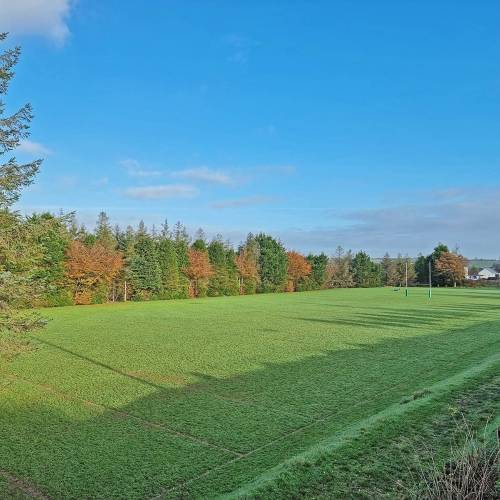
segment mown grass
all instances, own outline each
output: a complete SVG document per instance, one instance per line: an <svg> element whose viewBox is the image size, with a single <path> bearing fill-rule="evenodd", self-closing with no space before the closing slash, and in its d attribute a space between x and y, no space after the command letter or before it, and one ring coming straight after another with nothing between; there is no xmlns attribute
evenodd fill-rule
<svg viewBox="0 0 500 500"><path fill-rule="evenodd" d="M385 422L394 408L396 422L403 422L409 412L421 407L433 415L444 395L440 380L455 379L453 387L460 386L460 374L486 361L485 370L497 368L500 343L500 293L492 290L437 290L430 302L424 290L412 290L408 298L389 289L355 289L304 293L63 308L43 312L52 319L46 329L36 335L37 349L0 364L0 469L32 486L38 493L55 498L97 498L210 497L239 490L284 462L354 428L360 422L377 425L376 414ZM356 430L363 444L364 431Z"/></svg>

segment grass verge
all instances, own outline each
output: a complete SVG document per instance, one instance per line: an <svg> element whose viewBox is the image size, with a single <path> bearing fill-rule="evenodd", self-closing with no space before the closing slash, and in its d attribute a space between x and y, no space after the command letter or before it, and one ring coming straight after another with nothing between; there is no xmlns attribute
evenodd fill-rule
<svg viewBox="0 0 500 500"><path fill-rule="evenodd" d="M427 404L418 404L408 412L385 420L358 435L337 450L319 455L314 459L304 459L296 462L271 480L257 483L226 496L227 498L434 498L432 492L439 492L438 488L458 488L451 473L443 477L450 465L464 469L471 466L471 457L475 457L477 468L485 466L484 458L489 457L490 471L499 465L491 462L498 458L495 435L499 423L500 407L500 379L497 366L489 369L473 379L469 379L460 387L456 387ZM454 453L458 449L462 450L461 457ZM468 457L467 464L462 463ZM472 441L475 447L471 449Z"/></svg>

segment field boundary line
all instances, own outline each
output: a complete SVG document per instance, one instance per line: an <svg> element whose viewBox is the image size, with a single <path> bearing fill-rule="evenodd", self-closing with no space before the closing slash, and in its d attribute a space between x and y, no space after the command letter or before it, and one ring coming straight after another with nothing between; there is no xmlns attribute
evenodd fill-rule
<svg viewBox="0 0 500 500"><path fill-rule="evenodd" d="M31 483L25 480L20 478L13 474L3 469L0 469L0 476L4 477L7 481L10 486L24 493L32 498L37 498L43 500L50 500L51 497L48 496L41 491Z"/></svg>
<svg viewBox="0 0 500 500"><path fill-rule="evenodd" d="M452 388L460 386L465 380L474 378L490 368L500 361L500 354L498 353L483 359L480 363L427 387L431 392L423 398L413 400L405 404L394 403L379 412L349 426L341 432L332 435L318 442L307 450L288 459L256 477L256 478L237 489L229 493L221 495L217 498L226 500L238 498L275 479L290 466L298 462L310 460L324 453L330 452L341 447L359 434L360 430L372 426L389 417L402 415L410 410L423 406L446 393Z"/></svg>
<svg viewBox="0 0 500 500"><path fill-rule="evenodd" d="M311 417L301 413L295 412L290 412L286 410L282 410L274 408L268 408L261 404L246 401L223 396L217 393L206 391L205 394L209 394L215 398L234 403L239 405L248 406L254 407L269 412L273 412L284 416L293 417L297 417L302 418L307 420L311 420Z"/></svg>
<svg viewBox="0 0 500 500"><path fill-rule="evenodd" d="M147 420L131 413L120 410L89 400L70 395L58 389L47 384L38 383L11 373L5 374L9 378L20 381L52 393L62 399L70 400L99 408L104 410L140 423L152 428L160 429L170 434L195 442L200 445L228 453L233 455L238 458L243 457L244 454L211 442L196 436L176 430L164 424Z"/></svg>
<svg viewBox="0 0 500 500"><path fill-rule="evenodd" d="M244 494L256 487L277 477L281 472L294 463L340 447L359 433L360 429L373 425L389 416L402 414L416 407L426 404L431 400L447 392L447 387L459 385L464 379L474 377L500 361L500 353L485 358L475 365L427 387L431 392L428 396L410 402L406 404L395 403L378 412L347 427L343 430L328 437L311 446L309 449L286 460L266 471L234 491L220 496L221 499L237 498L239 494ZM326 421L339 414L338 410L323 416L274 439L252 450L204 472L172 487L163 489L160 493L150 498L150 500L159 500L166 494L188 485L212 473L250 456L278 442L285 440L290 436L311 428L320 423ZM401 384L395 384L384 389L382 393ZM361 401L350 407L358 406L365 401Z"/></svg>

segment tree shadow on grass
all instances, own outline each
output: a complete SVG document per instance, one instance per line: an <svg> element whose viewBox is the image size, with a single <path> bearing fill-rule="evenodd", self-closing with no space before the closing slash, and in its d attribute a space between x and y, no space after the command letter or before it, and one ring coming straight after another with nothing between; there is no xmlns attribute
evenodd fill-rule
<svg viewBox="0 0 500 500"><path fill-rule="evenodd" d="M14 379L12 397L0 400L0 468L32 482L45 493L56 498L147 498L229 462L241 464L237 472L230 474L215 470L200 481L210 485L213 493L229 490L346 426L369 416L413 393L466 368L498 351L500 319L460 330L416 337L388 338L370 343L351 343L338 350L325 350L319 354L300 357L279 363L263 362L256 368L225 378L218 378L204 372L192 372L198 381L183 387L172 388L129 373L81 353L42 339L44 344L66 356L96 368L96 384L101 384L99 374L104 371L121 383L125 393L131 386L144 385L150 393L125 405L113 407L113 397L107 404L98 404L57 388L57 376L42 385ZM388 319L382 315L379 322L371 318L369 324L382 326ZM318 321L304 317L302 321ZM327 325L336 323L322 320Z"/></svg>

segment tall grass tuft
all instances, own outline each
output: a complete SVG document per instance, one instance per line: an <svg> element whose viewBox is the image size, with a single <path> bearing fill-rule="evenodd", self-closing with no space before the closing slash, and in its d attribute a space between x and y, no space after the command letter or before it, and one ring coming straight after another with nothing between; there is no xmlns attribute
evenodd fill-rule
<svg viewBox="0 0 500 500"><path fill-rule="evenodd" d="M495 438L491 436L491 427L487 426L483 434L479 436L463 419L459 426L457 440L458 444L451 447L449 460L443 464L437 462L435 458L431 458L431 466L427 465L419 467L419 473L415 486L410 488L408 497L413 499L442 500L489 500L500 499L500 455L499 428L495 429Z"/></svg>

